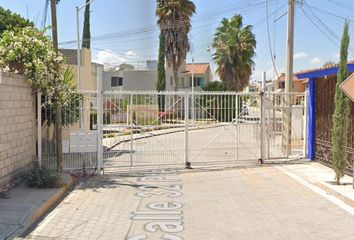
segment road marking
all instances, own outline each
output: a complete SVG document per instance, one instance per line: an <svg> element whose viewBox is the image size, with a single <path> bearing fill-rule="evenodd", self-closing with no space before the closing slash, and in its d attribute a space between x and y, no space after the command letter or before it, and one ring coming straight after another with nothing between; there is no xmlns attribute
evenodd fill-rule
<svg viewBox="0 0 354 240"><path fill-rule="evenodd" d="M305 180L299 176L295 174L290 171L283 168L280 168L283 172L292 178L305 186L314 192L318 194L329 201L336 205L347 212L354 216L354 208L350 206L341 200L337 198L331 194L320 188Z"/></svg>

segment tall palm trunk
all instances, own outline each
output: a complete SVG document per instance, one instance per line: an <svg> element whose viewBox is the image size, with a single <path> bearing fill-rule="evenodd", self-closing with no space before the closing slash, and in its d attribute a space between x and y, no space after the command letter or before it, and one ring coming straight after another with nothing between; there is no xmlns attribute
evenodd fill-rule
<svg viewBox="0 0 354 240"><path fill-rule="evenodd" d="M62 120L61 118L61 114L62 108L61 110L60 95L60 86L59 84L55 84L56 88L55 87L54 98L54 103L55 119L54 123L55 129L56 149L57 159L57 169L58 173L63 171L63 166L62 145L62 133L61 124ZM56 52L57 55L58 53L58 42L57 25L56 4L56 0L51 0L51 7L52 29L52 36L53 46ZM53 81L57 81L58 77L59 76L55 75ZM57 72L59 71L59 65L56 66Z"/></svg>
<svg viewBox="0 0 354 240"><path fill-rule="evenodd" d="M173 91L177 91L178 89L178 66L174 65L173 66L173 77L174 79L173 84L174 82L173 87Z"/></svg>

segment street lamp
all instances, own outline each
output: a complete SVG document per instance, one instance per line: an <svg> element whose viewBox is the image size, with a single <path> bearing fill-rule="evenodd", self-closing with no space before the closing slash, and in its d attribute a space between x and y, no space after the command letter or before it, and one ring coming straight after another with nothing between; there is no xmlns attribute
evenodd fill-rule
<svg viewBox="0 0 354 240"><path fill-rule="evenodd" d="M80 39L80 28L79 15L79 11L85 7L93 2L95 0L92 0L88 2L80 7L78 6L76 7L77 23L77 62L78 66L77 71L78 85L79 90L80 88L80 84L81 66L81 56Z"/></svg>

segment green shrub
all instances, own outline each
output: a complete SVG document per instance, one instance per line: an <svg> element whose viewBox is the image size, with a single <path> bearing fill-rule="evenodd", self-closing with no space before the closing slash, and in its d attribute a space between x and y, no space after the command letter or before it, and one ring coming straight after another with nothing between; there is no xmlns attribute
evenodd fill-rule
<svg viewBox="0 0 354 240"><path fill-rule="evenodd" d="M23 182L29 187L36 188L56 188L58 185L58 177L55 172L49 170L44 168L42 169L37 166L34 166L29 170L25 172L24 173L22 177Z"/></svg>
<svg viewBox="0 0 354 240"><path fill-rule="evenodd" d="M97 111L96 113L95 111L90 113L90 130L96 130L92 128L94 127L92 126L97 125ZM110 113L103 113L103 124L110 124L111 122L111 117Z"/></svg>

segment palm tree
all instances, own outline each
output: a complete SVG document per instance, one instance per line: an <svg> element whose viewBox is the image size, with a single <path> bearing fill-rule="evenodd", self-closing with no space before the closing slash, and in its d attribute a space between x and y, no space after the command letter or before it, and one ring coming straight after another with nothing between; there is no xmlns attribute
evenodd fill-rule
<svg viewBox="0 0 354 240"><path fill-rule="evenodd" d="M189 0L157 0L157 5L156 14L158 17L158 23L162 32L165 34L165 52L167 64L172 67L173 71L173 88L176 92L178 81L178 71L183 62L185 62L187 53L190 49L188 34L191 29L191 17L195 12L196 8L193 2Z"/></svg>
<svg viewBox="0 0 354 240"><path fill-rule="evenodd" d="M241 91L248 85L250 77L254 68L254 61L252 60L255 55L255 51L256 43L255 36L252 32L252 26L250 25L243 27L242 16L237 14L229 19L224 18L221 22L220 26L218 27L214 36L213 45L215 52L213 55L214 60L217 65L217 71L222 81L230 90Z"/></svg>

